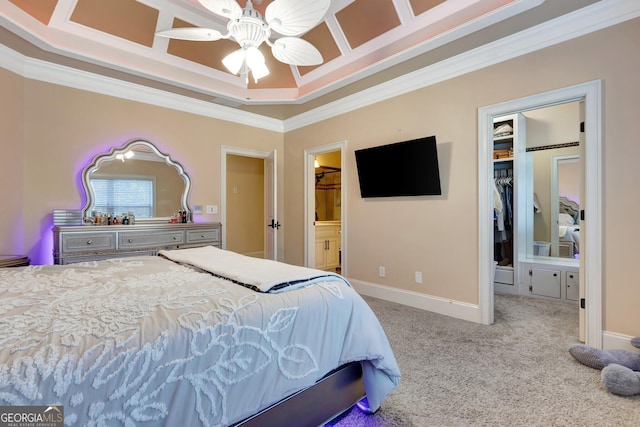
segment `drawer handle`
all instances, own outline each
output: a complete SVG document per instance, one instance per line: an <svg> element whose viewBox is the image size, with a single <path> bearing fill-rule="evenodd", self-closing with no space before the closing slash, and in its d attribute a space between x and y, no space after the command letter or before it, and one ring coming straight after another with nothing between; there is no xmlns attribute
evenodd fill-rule
<svg viewBox="0 0 640 427"><path fill-rule="evenodd" d="M131 239L128 239L128 243L133 243L133 239L129 238Z"/></svg>
<svg viewBox="0 0 640 427"><path fill-rule="evenodd" d="M173 240L177 240L177 237L175 236L173 236Z"/></svg>
<svg viewBox="0 0 640 427"><path fill-rule="evenodd" d="M88 240L86 243L87 245L91 245L93 243L92 240Z"/></svg>
<svg viewBox="0 0 640 427"><path fill-rule="evenodd" d="M201 238L203 238L204 240L205 236L204 233L203 235L202 233Z"/></svg>

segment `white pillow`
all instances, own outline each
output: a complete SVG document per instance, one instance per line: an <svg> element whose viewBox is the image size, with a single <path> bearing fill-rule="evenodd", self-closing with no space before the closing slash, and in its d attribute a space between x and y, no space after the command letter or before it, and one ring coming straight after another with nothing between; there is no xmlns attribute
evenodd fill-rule
<svg viewBox="0 0 640 427"><path fill-rule="evenodd" d="M559 225L563 226L574 225L575 223L573 218L571 215L564 213L560 213L559 216Z"/></svg>

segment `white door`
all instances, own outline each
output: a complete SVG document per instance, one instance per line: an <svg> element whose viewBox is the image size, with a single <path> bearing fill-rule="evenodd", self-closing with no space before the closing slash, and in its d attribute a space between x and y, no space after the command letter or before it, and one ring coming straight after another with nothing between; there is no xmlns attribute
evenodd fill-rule
<svg viewBox="0 0 640 427"><path fill-rule="evenodd" d="M579 339L582 343L586 341L586 288L584 264L584 252L589 251L585 244L587 231L585 225L582 221L582 208L581 213L578 219L580 227L580 263L579 286ZM579 136L580 158L586 159L585 129L584 125L585 121L585 102L581 101L579 104L580 128ZM586 170L585 161L580 161L580 171L581 183L586 183ZM582 206L586 198L586 185L580 185L580 200Z"/></svg>
<svg viewBox="0 0 640 427"><path fill-rule="evenodd" d="M265 160L265 239L265 259L277 260L277 233L280 225L277 219L277 177L276 173L277 167L277 153L274 149Z"/></svg>

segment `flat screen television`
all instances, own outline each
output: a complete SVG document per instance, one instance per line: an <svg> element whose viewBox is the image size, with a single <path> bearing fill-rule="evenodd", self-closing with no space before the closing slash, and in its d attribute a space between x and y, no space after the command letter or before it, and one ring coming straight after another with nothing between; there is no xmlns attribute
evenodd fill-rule
<svg viewBox="0 0 640 427"><path fill-rule="evenodd" d="M441 195L441 188L435 135L412 140L368 148L355 151L355 156L361 194L362 198L413 196Z"/></svg>

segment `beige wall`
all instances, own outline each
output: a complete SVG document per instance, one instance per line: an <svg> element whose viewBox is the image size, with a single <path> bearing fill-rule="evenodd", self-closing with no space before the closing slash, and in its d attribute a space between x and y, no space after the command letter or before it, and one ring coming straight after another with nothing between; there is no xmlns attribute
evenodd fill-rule
<svg viewBox="0 0 640 427"><path fill-rule="evenodd" d="M232 155L227 155L227 175L226 179L227 209L226 222L227 230L226 234L227 238L226 247L229 250L249 255L260 256L264 251L264 236L266 224L264 205L264 159Z"/></svg>
<svg viewBox="0 0 640 427"><path fill-rule="evenodd" d="M478 196L477 163L478 159L477 110L481 107L601 78L604 87L603 198L605 214L603 220L603 270L604 330L630 335L640 335L640 313L637 309L640 293L634 268L640 229L629 226L629 214L640 211L640 198L630 183L640 182L640 146L637 142L637 119L640 88L637 72L640 68L640 51L636 48L640 35L640 19L631 21L478 71L290 132L285 135L285 149L287 209L286 261L303 264L303 151L307 148L346 140L348 145L343 173L348 176L347 201L347 277L474 304L478 303L478 231L477 216ZM405 198L382 200L362 200L358 193L353 150L428 135L437 135L443 195L439 197ZM423 271L424 285L414 285L414 271ZM386 278L378 278L378 265L386 266Z"/></svg>
<svg viewBox="0 0 640 427"><path fill-rule="evenodd" d="M0 159L0 198L2 208L0 212L0 248L0 254L25 254L25 245L21 238L24 219L22 215L23 193L20 183L23 178L23 128L19 125L23 120L24 109L23 102L23 79L12 73L0 68L0 91L1 95L0 108L0 133L2 152Z"/></svg>
<svg viewBox="0 0 640 427"><path fill-rule="evenodd" d="M15 216L22 217L23 224L16 235L12 234L15 226L9 221L0 221L0 234L15 236L6 250L19 251L29 255L34 263L52 263L52 209L80 209L84 204L84 194L80 189L80 171L97 154L102 154L112 145L120 146L125 142L136 137L153 142L162 151L171 155L174 160L182 164L193 180L189 205L220 205L220 159L221 145L258 150L282 150L283 136L279 133L213 119L201 116L32 80L17 78L2 70L2 86L24 84L24 92L22 114L14 113L14 120L9 124L14 134L24 133L22 146L16 149L14 161L19 164L24 161L22 180L17 180L3 169L0 173L3 192L8 188L24 195L21 211ZM198 222L220 220L220 215L204 215L194 218ZM284 195L279 195L280 212L283 211ZM16 95L16 105L20 105L20 96ZM280 179L281 183L283 167L279 167ZM3 108L7 108L3 99Z"/></svg>

